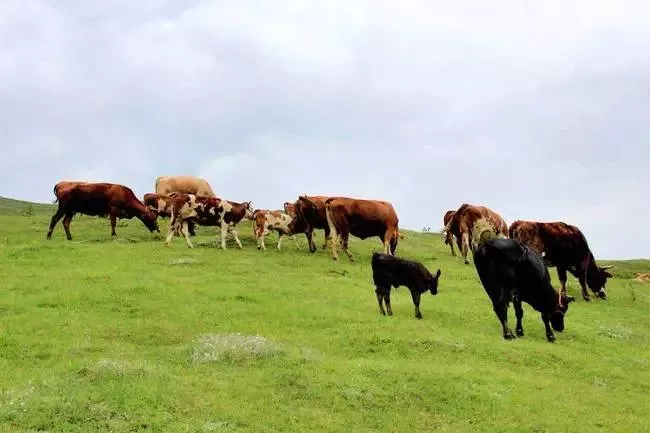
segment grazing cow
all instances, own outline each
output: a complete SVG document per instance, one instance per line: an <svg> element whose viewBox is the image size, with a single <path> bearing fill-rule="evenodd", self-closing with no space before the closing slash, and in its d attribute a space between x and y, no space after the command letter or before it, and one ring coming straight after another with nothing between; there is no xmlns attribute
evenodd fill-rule
<svg viewBox="0 0 650 433"><path fill-rule="evenodd" d="M499 231L504 237L508 237L508 227L505 221L499 214L484 206L463 203L455 212L445 226L444 232L446 232L446 240L450 240L452 235L461 240L459 247L465 264L469 264L467 257L470 247L472 229L476 221L482 218L487 218Z"/></svg>
<svg viewBox="0 0 650 433"><path fill-rule="evenodd" d="M461 247L460 238L456 238L449 230L445 237L445 244L450 246L452 256L456 256L456 251L455 253L453 242L455 238L458 246L459 252L463 248ZM446 227L455 213L455 210L448 210L443 217L443 226Z"/></svg>
<svg viewBox="0 0 650 433"><path fill-rule="evenodd" d="M575 300L552 287L549 273L540 254L536 251L517 240L505 238L487 219L481 219L476 223L473 233L473 250L474 264L481 282L493 305L493 309L502 326L503 338L507 340L515 338L507 323L508 303L513 302L517 321L516 332L519 337L524 335L522 324L523 313L522 302L526 302L533 308L541 313L541 318L544 324L548 341L552 342L556 340L551 327L558 332L564 331L564 316L568 309L569 303Z"/></svg>
<svg viewBox="0 0 650 433"><path fill-rule="evenodd" d="M266 250L264 238L269 232L269 230L276 231L278 234L278 240L277 247L279 251L281 248L281 242L284 235L290 236L295 241L295 235L289 230L288 226L292 218L286 213L276 210L266 210L258 209L253 212L253 232L257 240L258 245L258 249Z"/></svg>
<svg viewBox="0 0 650 433"><path fill-rule="evenodd" d="M439 268L434 276L424 265L419 262L405 259L385 254L375 252L372 256L371 263L373 275L373 281L376 288L375 292L379 306L380 314L387 315L382 305L382 299L385 304L389 316L393 315L390 303L390 292L392 287L405 286L409 289L415 309L415 317L422 320L422 315L419 308L421 295L428 290L433 295L437 295L439 279L441 272Z"/></svg>
<svg viewBox="0 0 650 433"><path fill-rule="evenodd" d="M510 237L518 240L539 252L543 257L547 266L556 267L561 286L562 293L566 294L567 270L579 280L583 297L586 301L590 300L586 285L600 298L606 299L605 286L608 278L613 277L607 270L614 266L597 266L595 259L582 232L575 226L560 222L535 222L517 220L511 225L509 231Z"/></svg>
<svg viewBox="0 0 650 433"><path fill-rule="evenodd" d="M221 249L226 249L225 241L227 232L232 234L239 248L243 248L235 227L243 218L252 218L251 201L240 203L213 197L199 196L191 194L176 194L173 199L172 206L172 215L165 244L169 247L172 237L176 234L182 233L189 248L194 248L189 236L188 229L189 222L193 221L197 224L205 226L219 226L221 235Z"/></svg>
<svg viewBox="0 0 650 433"><path fill-rule="evenodd" d="M156 178L155 185L155 193L163 195L170 195L171 193L188 194L193 194L199 196L216 197L208 182L204 179L196 176L179 175L177 176L160 176Z"/></svg>
<svg viewBox="0 0 650 433"><path fill-rule="evenodd" d="M339 234L341 246L351 261L355 260L347 247L350 234L361 239L378 236L383 244L383 250L385 254L395 255L399 236L398 217L392 204L386 201L358 199L343 197L331 197L325 201L326 214L331 236L332 258L338 260L337 246Z"/></svg>
<svg viewBox="0 0 650 433"><path fill-rule="evenodd" d="M54 188L54 192L57 198L58 206L57 212L52 217L46 239L50 239L56 223L63 217L63 225L68 240L72 239L69 227L73 216L77 213L93 216L110 216L111 228L111 235L116 236L115 228L117 218L123 218L130 219L137 216L150 231L160 231L156 221L156 215L137 198L131 189L123 185L108 183L69 182L62 184L57 184Z"/></svg>
<svg viewBox="0 0 650 433"><path fill-rule="evenodd" d="M327 220L325 206L325 200L329 197L323 196L313 196L301 195L298 199L292 206L285 204L285 210L290 216L293 211L292 219L288 227L292 234L305 233L308 243L310 252L315 252L317 248L313 240L313 233L314 229L323 229L325 233L325 240L323 245L323 249L327 248L328 241L330 240L330 229Z"/></svg>
<svg viewBox="0 0 650 433"><path fill-rule="evenodd" d="M146 193L143 198L144 204L157 214L160 218L171 218L173 197L177 194L172 192L171 195L165 195L153 193ZM190 236L195 236L195 223L192 221L188 221L188 228Z"/></svg>

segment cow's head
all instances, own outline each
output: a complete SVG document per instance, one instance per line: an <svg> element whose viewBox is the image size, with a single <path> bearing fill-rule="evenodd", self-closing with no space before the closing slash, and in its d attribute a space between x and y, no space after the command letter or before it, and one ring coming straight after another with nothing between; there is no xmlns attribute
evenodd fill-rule
<svg viewBox="0 0 650 433"><path fill-rule="evenodd" d="M601 267L597 266L593 263L594 264L587 268L586 276L586 280L587 284L592 291L599 297L603 299L607 299L605 288L608 278L614 277L608 270L615 265L609 265Z"/></svg>
<svg viewBox="0 0 650 433"><path fill-rule="evenodd" d="M570 303L575 301L574 297L562 294L557 297L558 301L556 305L555 310L550 317L550 323L553 329L558 332L563 332L564 328L564 317L568 309Z"/></svg>
<svg viewBox="0 0 650 433"><path fill-rule="evenodd" d="M426 289L429 290L432 295L436 295L438 292L438 288L439 278L441 274L441 273L440 269L438 269L435 275L431 275L429 279L426 283Z"/></svg>
<svg viewBox="0 0 650 433"><path fill-rule="evenodd" d="M158 224L156 220L158 216L157 212L152 211L150 208L146 208L146 209L143 215L142 220L145 225L151 233L155 231L159 233L160 232Z"/></svg>
<svg viewBox="0 0 650 433"><path fill-rule="evenodd" d="M288 225L288 228L291 233L296 233L305 232L309 226L308 219L316 210L315 205L305 196L299 196L298 200L293 205L293 212L292 219ZM286 203L284 208L287 209Z"/></svg>

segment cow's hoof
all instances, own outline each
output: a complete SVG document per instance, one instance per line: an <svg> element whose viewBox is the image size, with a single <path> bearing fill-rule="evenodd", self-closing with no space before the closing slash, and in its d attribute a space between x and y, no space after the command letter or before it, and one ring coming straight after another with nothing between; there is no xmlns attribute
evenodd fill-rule
<svg viewBox="0 0 650 433"><path fill-rule="evenodd" d="M598 297L601 299L606 300L607 298L607 296L605 292L601 290L602 291L598 292Z"/></svg>
<svg viewBox="0 0 650 433"><path fill-rule="evenodd" d="M514 333L513 335L512 332L508 332L503 335L503 338L506 340L511 340L515 339Z"/></svg>
<svg viewBox="0 0 650 433"><path fill-rule="evenodd" d="M466 260L465 259L464 264L468 265L470 263Z"/></svg>
<svg viewBox="0 0 650 433"><path fill-rule="evenodd" d="M516 334L519 338L520 337L524 336L524 332L523 329L518 329L516 330Z"/></svg>
<svg viewBox="0 0 650 433"><path fill-rule="evenodd" d="M556 337L553 335L547 335L547 340L552 343L556 341Z"/></svg>
<svg viewBox="0 0 650 433"><path fill-rule="evenodd" d="M591 300L589 295L583 295L583 299L588 302L592 301Z"/></svg>

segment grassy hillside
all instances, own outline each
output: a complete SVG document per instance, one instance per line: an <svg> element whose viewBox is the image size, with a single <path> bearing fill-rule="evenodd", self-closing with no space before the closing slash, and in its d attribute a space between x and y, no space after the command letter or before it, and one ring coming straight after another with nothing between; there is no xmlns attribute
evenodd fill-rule
<svg viewBox="0 0 650 433"><path fill-rule="evenodd" d="M416 320L407 288L399 288L392 296L395 317L380 317L371 281L370 254L380 246L376 239L350 243L358 262L333 262L328 252L307 253L304 236L283 242L283 251L274 250L276 235L269 235L266 252L257 251L248 222L239 227L244 249L238 251L229 237L227 252L214 248L210 228L199 227L194 251L187 248L181 238L175 238L170 248L162 247L167 221L161 223L162 234L150 234L138 220L120 221L113 241L108 220L76 216L71 226L74 239L68 242L59 224L51 241L44 240L51 212L20 213L19 206L3 200L0 218L0 432L36 431L269 432L351 432L442 431L465 432L643 432L650 424L650 335L649 325L650 285L631 281L635 270L649 267L649 262L617 263L617 276L608 286L609 299L584 303L572 278L568 290L578 298L568 311L565 333L557 333L557 343L547 343L539 315L525 304L524 337L511 341L502 340L500 327L473 267L450 255L439 234L406 232L397 254L421 260L429 269L442 269L439 295L423 295L421 320Z"/></svg>
<svg viewBox="0 0 650 433"><path fill-rule="evenodd" d="M53 214L56 209L56 205L39 203L34 203L2 197L0 197L0 215L18 215L25 216L36 215Z"/></svg>

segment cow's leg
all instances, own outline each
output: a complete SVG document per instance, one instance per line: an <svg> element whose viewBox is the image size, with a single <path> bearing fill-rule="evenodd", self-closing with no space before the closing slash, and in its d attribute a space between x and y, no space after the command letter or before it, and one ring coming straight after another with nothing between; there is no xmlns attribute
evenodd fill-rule
<svg viewBox="0 0 650 433"><path fill-rule="evenodd" d="M384 289L377 285L375 291L379 307L380 313L381 315L385 316L386 312L383 307L382 303L384 298Z"/></svg>
<svg viewBox="0 0 650 433"><path fill-rule="evenodd" d="M524 335L523 327L522 323L523 315L523 310L521 300L517 298L516 298L514 299L513 300L513 304L515 312L517 322L516 323L516 335L520 337Z"/></svg>
<svg viewBox="0 0 650 433"><path fill-rule="evenodd" d="M567 291L566 289L567 277L567 269L560 266L557 266L557 273L560 284L561 285L560 290L561 294L562 294L566 295Z"/></svg>
<svg viewBox="0 0 650 433"><path fill-rule="evenodd" d="M447 232L445 242L447 244L450 246L452 256L456 257L456 253L455 251L453 241L454 243L453 235L449 232Z"/></svg>
<svg viewBox="0 0 650 433"><path fill-rule="evenodd" d="M333 225L330 229L331 243L332 256L333 260L338 260L338 244L339 234L336 229ZM342 234L341 235L341 239L343 239Z"/></svg>
<svg viewBox="0 0 650 433"><path fill-rule="evenodd" d="M322 249L325 250L327 249L329 243L331 243L331 235L330 231L328 227L327 226L324 230L324 241Z"/></svg>
<svg viewBox="0 0 650 433"><path fill-rule="evenodd" d="M117 220L117 217L113 209L111 209L110 214L111 234L111 236L117 236L116 233L115 229Z"/></svg>
<svg viewBox="0 0 650 433"><path fill-rule="evenodd" d="M391 288L389 284L388 286L384 287L383 291L384 303L385 303L388 315L392 317L393 313L391 306L390 295Z"/></svg>
<svg viewBox="0 0 650 433"><path fill-rule="evenodd" d="M187 221L183 221L181 227L181 231L184 237L189 248L193 248L193 245L190 238L188 226L189 225Z"/></svg>
<svg viewBox="0 0 650 433"><path fill-rule="evenodd" d="M502 326L503 338L507 340L515 338L514 334L513 334L507 324L507 316L508 304L504 302L500 301L493 301L493 309L499 320Z"/></svg>
<svg viewBox="0 0 650 433"><path fill-rule="evenodd" d="M584 277L579 277L578 280L581 287L582 295L585 301L590 301L590 296L587 290L587 288L586 281Z"/></svg>
<svg viewBox="0 0 650 433"><path fill-rule="evenodd" d="M171 240L176 232L176 226L177 222L173 220L169 223L166 239L163 246L168 247L170 244Z"/></svg>
<svg viewBox="0 0 650 433"><path fill-rule="evenodd" d="M546 335L549 342L554 342L556 339L550 325L550 319L548 315L543 313L540 315L545 326Z"/></svg>
<svg viewBox="0 0 650 433"><path fill-rule="evenodd" d="M234 238L238 248L242 249L244 247L243 246L239 238L238 237L238 233L235 227L230 225L228 227L228 232L230 232Z"/></svg>
<svg viewBox="0 0 650 433"><path fill-rule="evenodd" d="M422 319L422 315L419 308L421 297L421 293L416 293L415 291L411 290L411 294L414 306L415 306L415 317L419 319Z"/></svg>
<svg viewBox="0 0 650 433"><path fill-rule="evenodd" d="M469 264L467 257L469 249L469 233L467 232L463 232L462 235L462 249L461 254L464 260L464 264Z"/></svg>
<svg viewBox="0 0 650 433"><path fill-rule="evenodd" d="M66 234L67 240L72 240L72 236L70 230L70 225L73 215L68 213L65 216L62 223Z"/></svg>
<svg viewBox="0 0 650 433"><path fill-rule="evenodd" d="M54 228L60 219L63 217L64 213L61 206L60 208L59 206L56 213L52 216L49 228L46 237L46 239L50 240L54 229Z"/></svg>
<svg viewBox="0 0 650 433"><path fill-rule="evenodd" d="M391 237L390 241L389 242L390 254L393 256L395 256L395 252L397 247L398 240L398 236L399 236L396 232L395 236Z"/></svg>
<svg viewBox="0 0 650 433"><path fill-rule="evenodd" d="M188 228L190 236L196 236L195 229L195 224L192 220L188 221Z"/></svg>
<svg viewBox="0 0 650 433"><path fill-rule="evenodd" d="M346 228L342 231L340 235L341 239L341 244L342 248L348 257L350 261L354 261L354 258L349 249L349 233Z"/></svg>
<svg viewBox="0 0 650 433"><path fill-rule="evenodd" d="M283 236L283 233L279 231L278 234L278 238L277 249L280 250L281 250L281 244Z"/></svg>
<svg viewBox="0 0 650 433"><path fill-rule="evenodd" d="M316 251L316 247L314 242L313 239L313 228L310 227L305 230L305 235L307 239L310 253L314 253Z"/></svg>
<svg viewBox="0 0 650 433"><path fill-rule="evenodd" d="M224 251L226 248L226 237L228 229L228 225L224 222L222 222L219 230L221 238L220 239L221 247Z"/></svg>

